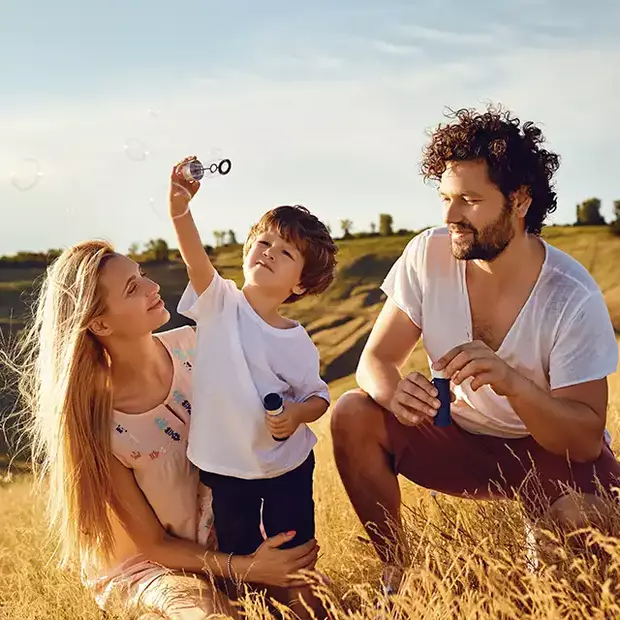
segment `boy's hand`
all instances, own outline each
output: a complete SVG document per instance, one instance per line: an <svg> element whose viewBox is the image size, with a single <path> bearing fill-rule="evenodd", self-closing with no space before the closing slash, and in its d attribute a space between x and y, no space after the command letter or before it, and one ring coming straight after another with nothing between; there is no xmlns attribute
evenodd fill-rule
<svg viewBox="0 0 620 620"><path fill-rule="evenodd" d="M300 414L300 404L290 401L284 401L284 411L278 416L271 416L265 414L266 421L271 433L274 437L285 438L293 434L301 423Z"/></svg>
<svg viewBox="0 0 620 620"><path fill-rule="evenodd" d="M193 179L190 180L186 179L183 173L183 167L192 161L196 159L196 156L189 156L174 166L171 175L169 198L170 214L173 219L184 216L189 210L189 203L200 187L200 182Z"/></svg>

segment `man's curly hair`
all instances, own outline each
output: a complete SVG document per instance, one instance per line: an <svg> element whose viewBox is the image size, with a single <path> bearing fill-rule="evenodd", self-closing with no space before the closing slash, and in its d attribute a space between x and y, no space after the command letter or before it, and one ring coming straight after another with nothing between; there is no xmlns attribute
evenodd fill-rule
<svg viewBox="0 0 620 620"><path fill-rule="evenodd" d="M559 166L560 160L558 155L541 147L545 139L540 129L529 121L520 126L520 120L498 107L488 106L486 112L480 113L473 109L450 110L446 116L457 121L451 124L439 125L430 135L430 142L423 150L421 169L425 181L430 179L439 181L449 161L485 160L487 164L490 179L507 198L515 191L524 186L528 189L532 201L525 218L526 231L540 236L546 216L557 209L557 199L552 179Z"/></svg>

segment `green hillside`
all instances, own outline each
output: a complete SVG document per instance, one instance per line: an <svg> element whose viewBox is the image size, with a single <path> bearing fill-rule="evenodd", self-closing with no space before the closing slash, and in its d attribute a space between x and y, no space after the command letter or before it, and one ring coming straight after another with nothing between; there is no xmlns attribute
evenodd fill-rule
<svg viewBox="0 0 620 620"><path fill-rule="evenodd" d="M285 313L304 324L321 352L323 376L332 384L335 395L352 384L352 376L358 359L384 298L379 289L382 280L411 237L404 236L354 238L340 241L339 261L337 279L331 288L319 297L305 299L287 308ZM545 230L544 236L549 242L574 256L591 272L603 290L616 329L620 332L620 237L610 236L608 227L550 227ZM32 294L33 282L43 273L41 268L0 268L0 324L6 339L10 331L14 333L23 323L27 303ZM167 328L188 322L174 311L187 280L183 263L145 264L146 273L161 285L163 297L173 317ZM222 275L241 283L241 246L219 248L216 252L214 262ZM420 347L410 362L411 368L423 365L423 352ZM4 409L9 405L5 396Z"/></svg>

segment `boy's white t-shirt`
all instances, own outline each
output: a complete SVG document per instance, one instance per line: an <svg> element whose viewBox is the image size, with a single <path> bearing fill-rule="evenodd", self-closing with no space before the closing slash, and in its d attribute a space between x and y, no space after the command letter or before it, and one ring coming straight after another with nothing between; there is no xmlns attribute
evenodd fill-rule
<svg viewBox="0 0 620 620"><path fill-rule="evenodd" d="M266 423L262 399L269 392L278 392L284 400L300 402L317 395L330 403L328 385L321 379L318 350L300 323L288 329L279 329L269 325L257 314L233 281L225 279L216 273L209 287L198 297L190 283L186 288L178 305L178 312L194 320L197 326L197 341L193 370L193 401L187 453L189 460L202 470L245 479L268 478L278 476L299 466L308 456L316 443L316 437L306 424L301 424L289 438L280 442L274 440Z"/></svg>
<svg viewBox="0 0 620 620"><path fill-rule="evenodd" d="M544 389L551 390L603 378L616 371L618 364L618 346L609 314L601 290L585 268L569 255L543 241L546 255L540 275L526 303L496 353L511 366ZM466 261L455 259L451 252L449 233L445 226L424 231L411 240L384 280L381 289L421 330L424 345L430 365L454 347L472 340L471 315L465 275ZM458 401L451 406L452 416L460 426L471 432L511 438L528 436L529 432L506 398L497 394L487 384L475 392L470 389L471 378L459 386L451 385Z"/></svg>

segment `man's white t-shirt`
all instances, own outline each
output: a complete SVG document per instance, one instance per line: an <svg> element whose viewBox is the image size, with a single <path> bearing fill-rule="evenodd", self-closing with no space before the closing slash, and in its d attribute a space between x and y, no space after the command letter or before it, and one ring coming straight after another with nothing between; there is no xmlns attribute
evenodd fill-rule
<svg viewBox="0 0 620 620"><path fill-rule="evenodd" d="M318 350L300 323L288 329L279 329L269 325L257 314L233 281L224 279L217 272L209 286L199 297L189 283L178 305L178 312L194 320L197 325L197 342L192 376L193 384L193 402L188 444L188 459L202 470L245 479L271 478L286 473L303 463L316 443L316 437L306 424L301 424L289 438L280 442L273 439L266 423L262 399L270 392L278 392L284 400L300 402L317 395L330 403L328 385L321 379Z"/></svg>
<svg viewBox="0 0 620 620"><path fill-rule="evenodd" d="M609 314L601 290L585 268L569 255L543 241L546 253L541 273L523 308L496 353L511 366L541 387L551 390L603 378L616 371L618 364L618 346ZM421 329L424 346L430 365L454 347L472 340L472 326L465 274L466 261L455 259L451 252L449 233L445 226L424 231L411 240L384 280L381 289ZM458 401L451 406L453 419L463 428L471 432L510 438L528 436L528 431L505 397L497 395L487 384L475 392L470 389L470 379L457 386L451 385Z"/></svg>

